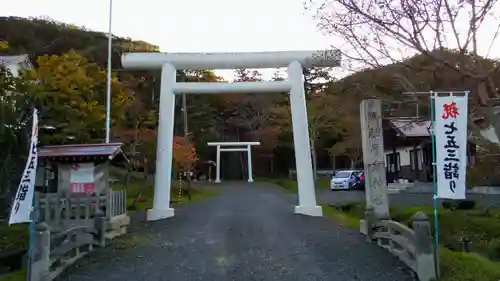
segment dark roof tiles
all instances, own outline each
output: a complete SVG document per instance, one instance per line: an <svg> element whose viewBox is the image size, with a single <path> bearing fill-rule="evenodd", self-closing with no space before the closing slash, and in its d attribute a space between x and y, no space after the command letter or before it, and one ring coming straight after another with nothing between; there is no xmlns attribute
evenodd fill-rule
<svg viewBox="0 0 500 281"><path fill-rule="evenodd" d="M117 155L124 154L123 147L123 143L111 143L107 144L77 144L65 145L45 146L40 148L38 156L42 158L76 157L86 156L89 157L108 157L110 161Z"/></svg>

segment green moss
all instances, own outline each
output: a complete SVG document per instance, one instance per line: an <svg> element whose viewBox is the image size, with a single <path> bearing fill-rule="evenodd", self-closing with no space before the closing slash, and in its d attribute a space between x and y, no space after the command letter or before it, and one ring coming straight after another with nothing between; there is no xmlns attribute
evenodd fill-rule
<svg viewBox="0 0 500 281"><path fill-rule="evenodd" d="M278 185L287 191L292 193L296 193L297 191L297 182L292 180L286 179L277 179L272 182Z"/></svg>
<svg viewBox="0 0 500 281"><path fill-rule="evenodd" d="M15 250L24 250L28 248L29 242L29 226L26 224L17 225L9 226L6 224L2 224L0 227L0 252L3 252Z"/></svg>
<svg viewBox="0 0 500 281"><path fill-rule="evenodd" d="M17 270L19 271L12 272L8 274L4 275L0 275L0 281L26 281L27 277L26 276L26 270Z"/></svg>
<svg viewBox="0 0 500 281"><path fill-rule="evenodd" d="M323 206L323 210L324 214L340 222L347 227L359 229L360 225L360 220L361 219L356 216L349 213L343 212L332 206Z"/></svg>
<svg viewBox="0 0 500 281"><path fill-rule="evenodd" d="M491 261L474 253L466 253L454 252L441 246L440 250L441 274L440 281L496 281L500 280L500 263Z"/></svg>

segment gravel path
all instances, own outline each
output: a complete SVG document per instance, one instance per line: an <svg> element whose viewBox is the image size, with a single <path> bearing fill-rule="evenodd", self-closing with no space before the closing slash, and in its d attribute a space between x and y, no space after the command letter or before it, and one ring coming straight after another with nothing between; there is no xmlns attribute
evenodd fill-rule
<svg viewBox="0 0 500 281"><path fill-rule="evenodd" d="M141 232L147 233L147 242L137 247L110 254L111 249L107 248L92 254L94 262L82 261L79 265L68 270L60 280L75 281L102 280L111 281L136 281L140 280L157 281L161 280L177 281L205 280L210 281L283 280L310 281L330 280L347 281L354 280L377 281L405 281L414 280L408 269L389 253L375 245L364 243L364 237L355 230L345 228L328 218L315 218L298 215L291 213L297 197L265 184L227 183L220 187L221 195L178 208L176 216L168 220L143 225Z"/></svg>

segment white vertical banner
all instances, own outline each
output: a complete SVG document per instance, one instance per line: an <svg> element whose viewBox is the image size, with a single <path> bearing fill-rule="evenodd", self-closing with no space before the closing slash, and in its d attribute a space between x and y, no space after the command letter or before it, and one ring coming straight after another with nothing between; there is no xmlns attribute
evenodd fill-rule
<svg viewBox="0 0 500 281"><path fill-rule="evenodd" d="M434 128L436 151L437 193L437 198L456 199L465 199L466 195L466 180L467 158L467 128L468 98L467 93L463 93L466 95L458 96L451 95L447 96L434 96L434 107L435 119Z"/></svg>
<svg viewBox="0 0 500 281"><path fill-rule="evenodd" d="M35 191L35 180L37 171L38 157L37 159L38 151L37 147L38 141L38 113L36 109L33 110L33 121L31 138L28 159L15 197L13 202L9 221L9 225L19 223L31 222L31 213L33 206L33 199Z"/></svg>

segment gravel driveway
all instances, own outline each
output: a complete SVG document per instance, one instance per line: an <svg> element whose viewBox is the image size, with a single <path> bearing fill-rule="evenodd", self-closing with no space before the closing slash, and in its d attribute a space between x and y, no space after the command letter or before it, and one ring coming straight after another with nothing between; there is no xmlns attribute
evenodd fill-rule
<svg viewBox="0 0 500 281"><path fill-rule="evenodd" d="M405 281L414 280L408 269L389 253L375 245L364 243L364 237L355 230L345 228L329 218L315 218L292 214L297 197L267 184L226 183L219 187L222 194L202 201L177 208L175 217L164 221L141 225L139 232L147 233L147 242L137 247L110 254L113 247L102 249L92 254L94 261L89 263L84 260L61 276L61 280L82 281L94 280L119 281L158 280L173 281L210 280L217 281L275 280L312 281L330 280L347 281L354 280L377 281Z"/></svg>

